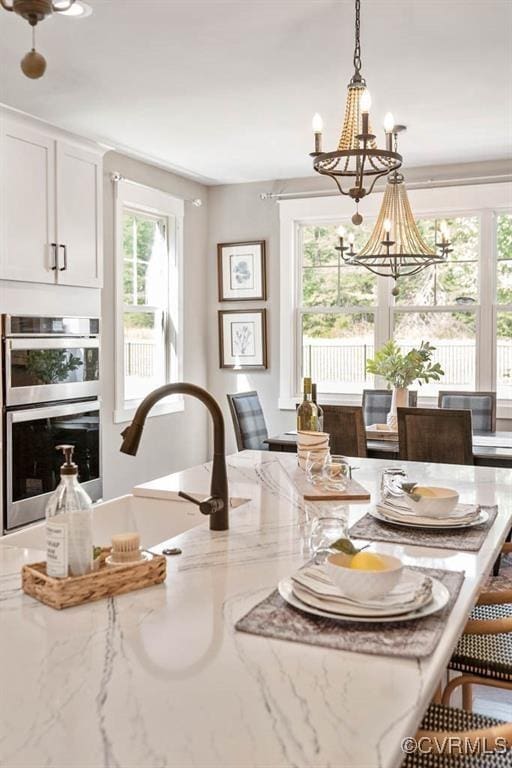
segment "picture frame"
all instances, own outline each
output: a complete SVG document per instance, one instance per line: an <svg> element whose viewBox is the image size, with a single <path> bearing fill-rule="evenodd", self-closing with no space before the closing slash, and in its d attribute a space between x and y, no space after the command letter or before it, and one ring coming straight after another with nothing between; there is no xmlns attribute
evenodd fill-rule
<svg viewBox="0 0 512 768"><path fill-rule="evenodd" d="M218 310L220 368L240 370L245 369L267 369L267 316L266 309L260 309L242 310Z"/></svg>
<svg viewBox="0 0 512 768"><path fill-rule="evenodd" d="M218 279L218 293L220 302L266 300L267 296L266 281L266 246L264 240L234 243L220 243L217 247Z"/></svg>

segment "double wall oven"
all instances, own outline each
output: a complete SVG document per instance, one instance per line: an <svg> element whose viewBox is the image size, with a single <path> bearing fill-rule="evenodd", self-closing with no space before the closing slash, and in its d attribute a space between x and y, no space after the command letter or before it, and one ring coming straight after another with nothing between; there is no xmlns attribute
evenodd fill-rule
<svg viewBox="0 0 512 768"><path fill-rule="evenodd" d="M62 455L54 449L58 444L66 443L75 445L74 457L79 469L79 480L93 500L100 499L102 491L100 461L100 386L99 365L100 339L98 318L18 316L2 315L2 326L2 474L3 533L44 518L46 500L59 482Z"/></svg>

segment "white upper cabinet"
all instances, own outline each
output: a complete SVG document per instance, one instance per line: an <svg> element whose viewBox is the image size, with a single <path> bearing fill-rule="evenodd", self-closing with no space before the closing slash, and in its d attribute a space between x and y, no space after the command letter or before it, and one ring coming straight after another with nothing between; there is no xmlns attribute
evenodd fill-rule
<svg viewBox="0 0 512 768"><path fill-rule="evenodd" d="M55 187L55 141L43 133L6 122L2 124L0 158L0 277L6 279L47 283L54 283L56 274Z"/></svg>
<svg viewBox="0 0 512 768"><path fill-rule="evenodd" d="M99 206L101 198L101 159L94 153L64 142L57 142L57 229L59 248L59 269L58 282L62 284L92 287L99 287L101 283L101 268L102 238L101 226L102 212Z"/></svg>
<svg viewBox="0 0 512 768"><path fill-rule="evenodd" d="M1 127L0 160L0 279L14 280L98 288L102 282L102 161L101 152L61 138L48 130L34 127L27 121L0 117Z"/></svg>

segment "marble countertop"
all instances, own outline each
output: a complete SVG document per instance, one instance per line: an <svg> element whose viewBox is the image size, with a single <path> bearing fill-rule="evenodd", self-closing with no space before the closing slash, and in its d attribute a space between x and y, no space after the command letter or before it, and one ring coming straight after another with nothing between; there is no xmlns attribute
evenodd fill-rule
<svg viewBox="0 0 512 768"><path fill-rule="evenodd" d="M252 500L231 513L230 532L210 532L207 521L172 540L184 550L181 556L168 559L168 576L164 585L60 612L45 607L20 592L20 565L42 558L40 551L0 546L0 657L3 663L0 702L0 764L10 768L265 768L396 768L401 762L400 739L413 735L457 640L480 585L490 569L512 520L512 474L506 469L410 464L411 479L458 488L462 501L499 504L499 516L479 554L378 544L383 550L400 555L408 563L465 571L466 579L440 644L431 656L420 661L357 654L268 639L235 632L234 623L275 587L278 581L309 559L304 505L289 477L297 457L290 454L248 451L228 458L231 494ZM173 483L185 490L208 493L210 465L203 465L175 475ZM391 462L358 459L357 478L375 494L379 470ZM368 504L352 504L346 509L351 524L365 513Z"/></svg>

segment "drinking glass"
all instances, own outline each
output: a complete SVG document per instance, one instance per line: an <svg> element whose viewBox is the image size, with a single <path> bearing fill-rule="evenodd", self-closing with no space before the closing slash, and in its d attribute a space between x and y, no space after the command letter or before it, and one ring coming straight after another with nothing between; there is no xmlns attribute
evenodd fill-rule
<svg viewBox="0 0 512 768"><path fill-rule="evenodd" d="M331 550L332 544L341 538L345 538L347 534L345 521L338 517L319 517L312 522L310 536L310 550L313 554L316 563L323 563Z"/></svg>
<svg viewBox="0 0 512 768"><path fill-rule="evenodd" d="M402 483L407 480L407 473L404 467L387 467L380 472L380 495L383 500L390 496L398 497L403 495L402 488Z"/></svg>
<svg viewBox="0 0 512 768"><path fill-rule="evenodd" d="M322 480L325 462L330 453L321 453L314 451L309 451L306 457L305 469L306 473L306 478L308 482L314 485L318 485Z"/></svg>
<svg viewBox="0 0 512 768"><path fill-rule="evenodd" d="M325 460L322 474L323 484L326 490L342 491L347 488L348 482L351 477L351 469L349 464L342 458L337 456L333 456L329 454Z"/></svg>

